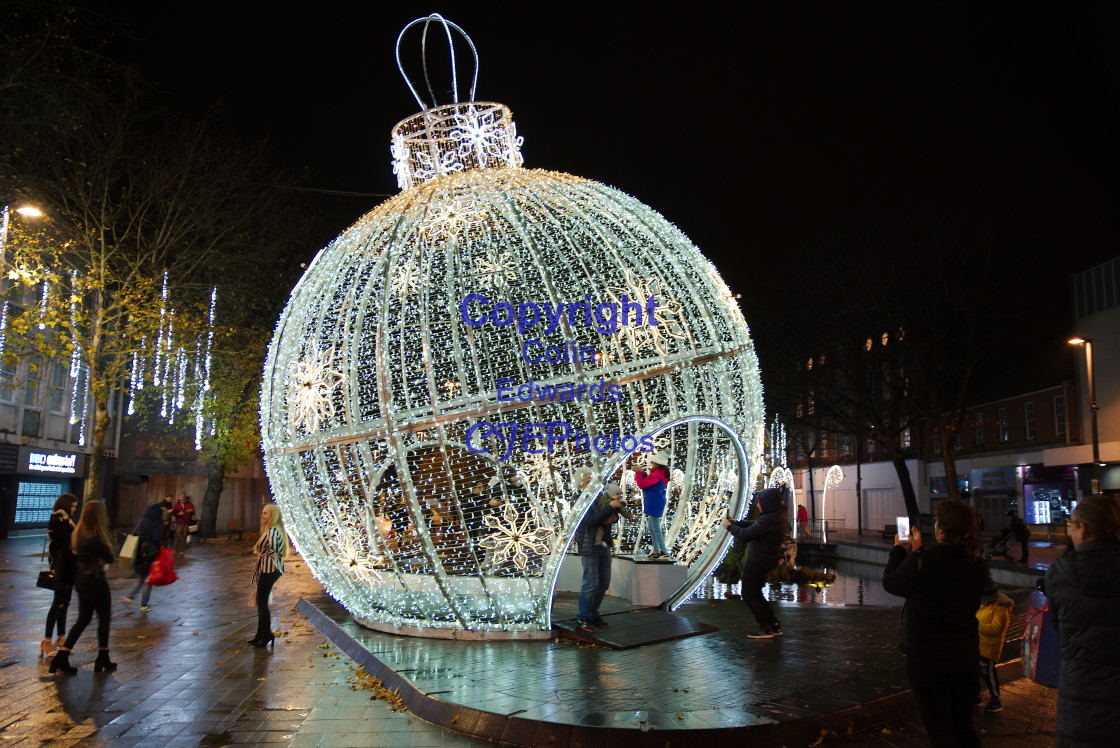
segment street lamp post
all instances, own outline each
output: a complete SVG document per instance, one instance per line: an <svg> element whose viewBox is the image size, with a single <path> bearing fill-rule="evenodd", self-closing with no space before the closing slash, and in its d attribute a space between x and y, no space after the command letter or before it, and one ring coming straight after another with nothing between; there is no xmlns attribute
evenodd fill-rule
<svg viewBox="0 0 1120 748"><path fill-rule="evenodd" d="M1098 421L1097 413L1098 409L1095 393L1095 382L1092 351L1092 340L1076 337L1069 340L1069 344L1083 346L1085 351L1091 412L1091 423L1093 446L1094 481L1093 494L1099 493L1101 477L1101 466L1099 454Z"/></svg>

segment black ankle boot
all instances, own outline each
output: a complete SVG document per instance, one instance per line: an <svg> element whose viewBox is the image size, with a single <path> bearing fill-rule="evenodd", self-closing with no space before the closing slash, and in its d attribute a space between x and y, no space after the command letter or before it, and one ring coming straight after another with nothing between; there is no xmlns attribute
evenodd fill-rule
<svg viewBox="0 0 1120 748"><path fill-rule="evenodd" d="M50 673L60 672L67 675L73 675L77 673L78 669L70 665L69 660L69 650L59 649L50 664L48 671Z"/></svg>
<svg viewBox="0 0 1120 748"><path fill-rule="evenodd" d="M94 664L94 671L98 673L101 672L112 672L116 670L118 666L117 663L110 662L108 650L100 650Z"/></svg>

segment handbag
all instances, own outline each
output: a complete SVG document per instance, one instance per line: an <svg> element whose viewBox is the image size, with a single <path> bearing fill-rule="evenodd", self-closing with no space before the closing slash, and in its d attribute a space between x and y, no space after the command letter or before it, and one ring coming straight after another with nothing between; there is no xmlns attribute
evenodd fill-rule
<svg viewBox="0 0 1120 748"><path fill-rule="evenodd" d="M178 575L174 572L174 553L172 549L168 548L161 548L158 557L153 561L146 579L146 584L154 586L164 586L172 583L178 579Z"/></svg>
<svg viewBox="0 0 1120 748"><path fill-rule="evenodd" d="M39 588L49 589L53 591L57 591L59 587L59 580L55 577L53 569L43 569L43 558L46 554L46 537L45 535L43 549L40 559L40 567L36 584Z"/></svg>

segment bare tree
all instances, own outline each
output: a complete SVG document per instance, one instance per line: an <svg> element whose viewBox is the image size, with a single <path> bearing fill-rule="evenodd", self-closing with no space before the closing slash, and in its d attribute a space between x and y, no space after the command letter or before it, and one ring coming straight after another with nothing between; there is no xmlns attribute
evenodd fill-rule
<svg viewBox="0 0 1120 748"><path fill-rule="evenodd" d="M104 442L111 423L110 401L113 391L127 380L134 357L142 354L169 321L161 312L163 278L181 295L175 323L178 336L202 333L208 288L200 281L211 266L259 241L251 230L272 206L274 196L251 185L260 161L260 151L245 151L214 137L203 125L178 122L146 111L141 89L132 73L80 47L79 36L65 33L75 17L44 16L35 30L22 29L10 52L0 100L0 127L9 146L0 156L0 190L33 200L49 218L9 243L8 277L29 286L47 282L50 290L35 313L10 320L15 341L5 355L79 356L92 402L91 465L86 498L100 496Z"/></svg>

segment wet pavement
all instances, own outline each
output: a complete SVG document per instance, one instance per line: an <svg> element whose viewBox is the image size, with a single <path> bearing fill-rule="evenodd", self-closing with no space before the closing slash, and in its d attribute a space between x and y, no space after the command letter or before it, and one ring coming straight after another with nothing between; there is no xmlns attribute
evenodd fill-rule
<svg viewBox="0 0 1120 748"><path fill-rule="evenodd" d="M153 589L149 614L124 607L119 598L131 590L133 580L115 569L109 573L114 602L110 652L120 668L113 674L94 674L92 664L96 654L96 618L81 636L70 661L81 669L76 676L48 675L47 662L36 658L52 593L34 586L42 547L41 536L0 541L0 580L6 586L0 631L0 746L213 746L251 744L301 747L320 746L469 746L490 744L437 728L405 712L394 712L384 700L372 700L369 690L355 690L355 666L293 610L301 596L321 590L302 562L289 562L274 594L273 625L278 634L274 652L246 646L255 633L256 614L246 603L255 558L247 535L245 541L214 541L191 549L177 569L181 579L168 587ZM67 619L71 625L78 615L76 594Z"/></svg>
<svg viewBox="0 0 1120 748"><path fill-rule="evenodd" d="M153 612L143 614L118 603L132 582L115 569L109 581L114 592L112 651L121 668L111 675L93 673L95 622L84 634L71 659L82 671L74 677L49 676L45 662L35 658L51 593L33 586L42 539L20 538L0 542L0 579L8 582L0 646L0 745L130 745L451 746L489 745L481 736L513 740L520 744L593 745L687 745L723 730L732 745L754 735L765 743L808 746L821 736L850 745L920 745L926 742L914 720L897 647L898 606L777 602L787 635L768 642L746 638L755 625L738 599L695 600L681 607L681 615L720 627L715 633L619 651L570 642L455 642L394 636L357 627L329 601L303 564L295 560L275 590L274 627L279 633L275 653L246 646L255 628L255 612L245 605L253 563L249 541L217 541L192 549L179 569L181 580L152 594ZM1004 713L977 717L986 745L1051 745L1055 692L1021 680L1007 686ZM393 712L390 704L362 686L354 663L294 608L300 605L356 659L385 666L386 684L404 683L401 694L411 712ZM554 617L565 618L574 601L559 595ZM1021 596L1011 631L1020 630L1026 596ZM1017 658L1018 647L1008 645L1004 660ZM1010 661L1002 670L1009 676L1018 666ZM860 733L846 740L848 727Z"/></svg>

